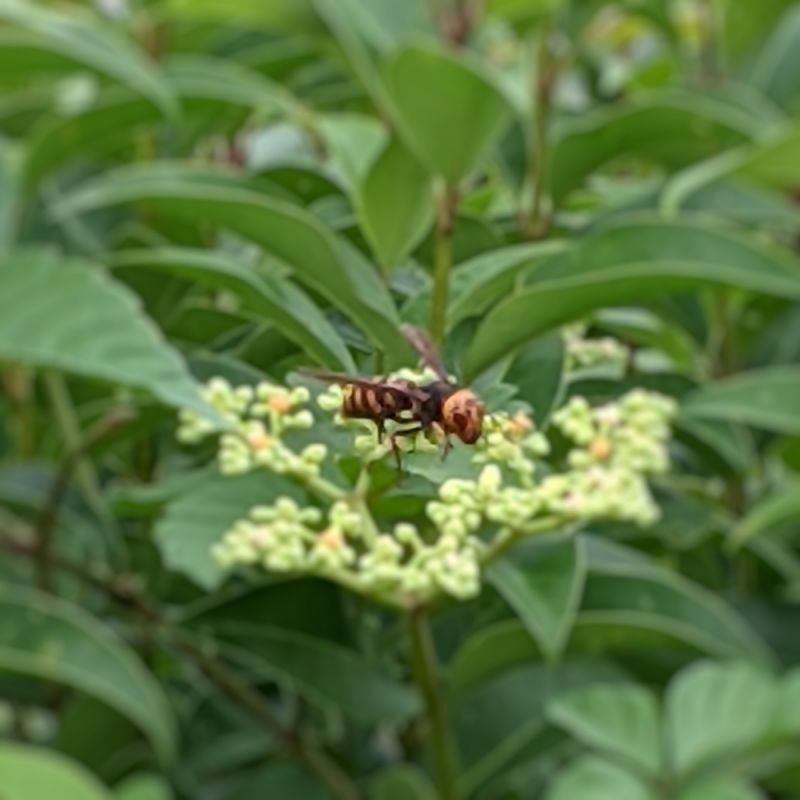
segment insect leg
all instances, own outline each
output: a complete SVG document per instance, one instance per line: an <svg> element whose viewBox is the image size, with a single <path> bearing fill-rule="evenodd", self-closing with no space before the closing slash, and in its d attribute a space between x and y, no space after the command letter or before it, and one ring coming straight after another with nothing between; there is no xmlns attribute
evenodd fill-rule
<svg viewBox="0 0 800 800"><path fill-rule="evenodd" d="M397 442L398 438L416 434L425 427L421 425L417 425L406 429L394 431L389 437L392 449L398 466L398 470L402 470L400 451Z"/></svg>

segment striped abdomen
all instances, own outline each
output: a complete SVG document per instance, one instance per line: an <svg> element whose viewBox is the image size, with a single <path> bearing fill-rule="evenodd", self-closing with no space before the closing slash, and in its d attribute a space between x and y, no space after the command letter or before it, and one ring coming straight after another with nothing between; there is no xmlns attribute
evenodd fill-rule
<svg viewBox="0 0 800 800"><path fill-rule="evenodd" d="M345 388L345 392L342 405L342 415L346 417L379 420L395 420L399 421L412 417L417 404L412 387L390 383L377 383L371 384L364 383L348 384Z"/></svg>

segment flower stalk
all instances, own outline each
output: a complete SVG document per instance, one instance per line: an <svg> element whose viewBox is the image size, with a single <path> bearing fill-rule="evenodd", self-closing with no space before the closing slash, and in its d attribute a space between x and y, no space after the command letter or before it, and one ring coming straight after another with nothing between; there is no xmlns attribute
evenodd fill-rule
<svg viewBox="0 0 800 800"><path fill-rule="evenodd" d="M407 613L410 648L410 661L414 679L424 699L429 730L429 736L439 797L443 800L461 800L458 785L459 770L457 749L449 723L445 699L441 683L427 608L421 607Z"/></svg>

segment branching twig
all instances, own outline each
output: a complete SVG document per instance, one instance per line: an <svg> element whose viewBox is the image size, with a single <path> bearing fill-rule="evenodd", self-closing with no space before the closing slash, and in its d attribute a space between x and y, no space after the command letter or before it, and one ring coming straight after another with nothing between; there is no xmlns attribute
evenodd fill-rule
<svg viewBox="0 0 800 800"><path fill-rule="evenodd" d="M34 525L36 540L36 562L37 584L41 590L48 590L50 583L50 568L52 560L52 547L56 523L72 476L84 457L107 436L131 419L130 412L118 410L103 418L94 429L90 430L82 441L78 442L65 456L50 488L48 496Z"/></svg>
<svg viewBox="0 0 800 800"><path fill-rule="evenodd" d="M285 728L270 712L262 696L248 685L240 680L238 675L221 662L194 644L183 641L180 648L189 655L208 679L224 694L258 722L270 737L277 741L288 754L307 766L338 800L358 800L360 793L356 785L326 753L305 739L295 730Z"/></svg>

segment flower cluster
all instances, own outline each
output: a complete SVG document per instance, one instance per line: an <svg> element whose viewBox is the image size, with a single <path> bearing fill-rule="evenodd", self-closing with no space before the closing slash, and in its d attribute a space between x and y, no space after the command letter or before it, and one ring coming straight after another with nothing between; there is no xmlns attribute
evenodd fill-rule
<svg viewBox="0 0 800 800"><path fill-rule="evenodd" d="M594 367L600 365L623 365L629 357L629 349L617 339L610 337L586 338L586 326L582 324L576 324L563 328L563 335L566 351L566 369L571 372L579 369Z"/></svg>
<svg viewBox="0 0 800 800"><path fill-rule="evenodd" d="M584 398L574 398L554 415L553 423L574 445L566 456L566 469L548 474L535 484L530 480L536 468L530 457L547 455L549 445L543 436L521 430L519 419L503 417L495 421L496 428L486 437L487 443L476 459L490 461L477 480L452 479L440 486L439 499L429 503L426 512L442 534L464 535L478 531L485 521L516 530L523 530L539 517L553 519L555 523L604 518L650 524L657 518L658 511L646 482L647 476L665 471L668 465L667 444L669 437L668 421L675 411L674 401L654 393L635 389L616 402L592 408ZM505 484L499 464L509 466L516 472L520 485Z"/></svg>
<svg viewBox="0 0 800 800"><path fill-rule="evenodd" d="M523 412L518 412L513 415L502 413L487 416L484 421L484 436L476 443L477 452L473 458L474 463L497 463L505 465L516 473L523 484L530 485L535 471L535 465L533 459L545 456L549 453L550 446L543 434L534 430L533 420Z"/></svg>
<svg viewBox="0 0 800 800"><path fill-rule="evenodd" d="M369 462L387 456L387 442L379 443L370 422L339 419L343 390L336 385L316 398L321 409L338 414L336 422L354 428L354 448L363 462L361 477L353 489L341 488L319 476L328 451L320 442L307 445L297 453L282 437L289 431L313 426L308 390L261 383L254 387L235 387L217 378L204 389L204 396L229 426L219 437L219 469L227 475L261 468L293 478L321 503L305 507L289 497L280 497L271 505L259 505L224 534L212 553L223 567L254 566L272 571L322 576L381 601L404 607L430 602L443 593L463 600L480 592L481 566L519 537L582 520L608 518L650 524L658 514L646 478L668 468L669 421L675 409L670 398L636 389L616 401L594 408L582 397L575 397L553 415L552 424L568 442L554 461L550 443L524 412L491 414L484 420L484 433L472 452L472 462L482 466L476 478L447 479L426 507L427 524L401 523L382 530L368 508ZM212 425L191 412L182 413L178 437L189 444L214 433ZM438 447L421 435L414 441L399 441L418 450ZM418 381L427 377L410 374L401 376Z"/></svg>
<svg viewBox="0 0 800 800"><path fill-rule="evenodd" d="M240 474L262 467L274 472L300 478L310 478L319 474L320 465L327 457L327 448L322 444L311 444L297 454L282 441L282 434L290 430L311 428L315 420L311 411L303 407L311 399L308 390L301 386L292 390L263 381L255 387L246 386L234 387L225 379L213 378L203 390L203 397L220 415L231 429L221 435L218 458L220 470L223 474ZM183 410L181 414L177 437L184 443L195 443L217 431L212 423L192 411Z"/></svg>
<svg viewBox="0 0 800 800"><path fill-rule="evenodd" d="M248 518L238 521L214 548L213 555L222 566L249 565L261 566L272 571L317 575L338 581L351 588L391 603L410 607L431 599L441 592L463 599L476 595L480 587L479 553L482 545L473 537L446 535L429 544L424 542L415 526L408 523L397 524L391 534L378 532L362 511L353 510L346 501L335 501L326 516L316 507L301 508L291 498L281 497L272 506L258 506L252 509Z"/></svg>

